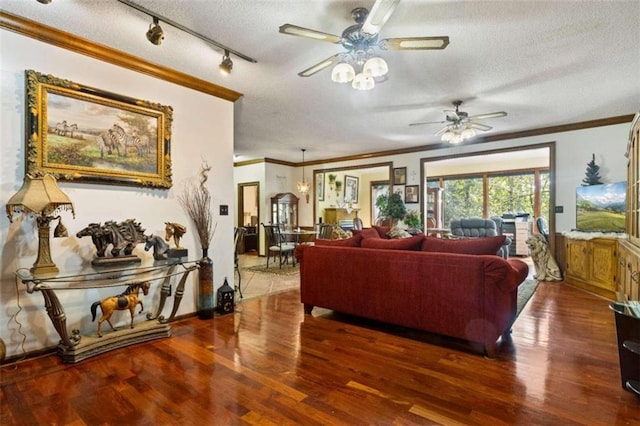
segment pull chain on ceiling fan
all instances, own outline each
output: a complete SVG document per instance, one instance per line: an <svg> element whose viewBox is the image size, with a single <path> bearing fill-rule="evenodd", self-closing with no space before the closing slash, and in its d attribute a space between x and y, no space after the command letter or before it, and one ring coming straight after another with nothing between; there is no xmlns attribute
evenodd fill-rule
<svg viewBox="0 0 640 426"><path fill-rule="evenodd" d="M346 83L351 82L354 89L367 90L373 89L376 83L385 80L388 70L388 66L385 60L376 54L376 50L442 50L449 44L449 36L435 37L413 37L378 39L379 32L390 17L400 0L376 0L370 12L366 8L360 7L352 10L351 14L356 23L345 29L341 36L326 33L290 24L284 24L279 29L280 33L304 37L342 45L347 51L335 54L297 74L302 77L309 77L330 66L337 63L332 73L332 81L339 83Z"/></svg>
<svg viewBox="0 0 640 426"><path fill-rule="evenodd" d="M489 131L493 127L477 122L482 120L507 116L506 112L502 111L470 116L465 112L458 109L463 102L460 99L452 102L456 110L445 110L445 121L421 122L408 124L411 126L434 124L447 124L434 134L441 137L441 141L449 142L454 144L459 143L476 135L476 130Z"/></svg>

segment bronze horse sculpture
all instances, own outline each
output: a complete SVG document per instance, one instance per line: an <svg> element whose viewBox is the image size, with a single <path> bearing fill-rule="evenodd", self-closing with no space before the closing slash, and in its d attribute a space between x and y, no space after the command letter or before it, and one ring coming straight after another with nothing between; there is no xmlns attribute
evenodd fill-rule
<svg viewBox="0 0 640 426"><path fill-rule="evenodd" d="M106 320L113 331L117 331L110 321L110 318L115 310L130 310L131 322L130 329L134 328L133 323L136 306L139 304L141 308L139 313L143 312L143 306L142 301L137 297L141 288L144 295L148 295L151 284L147 281L142 283L137 283L129 285L125 291L119 295L106 298L101 301L94 302L91 306L92 320L95 322L97 307L100 306L103 314L98 321L97 333L98 337L102 337L101 330L101 324Z"/></svg>

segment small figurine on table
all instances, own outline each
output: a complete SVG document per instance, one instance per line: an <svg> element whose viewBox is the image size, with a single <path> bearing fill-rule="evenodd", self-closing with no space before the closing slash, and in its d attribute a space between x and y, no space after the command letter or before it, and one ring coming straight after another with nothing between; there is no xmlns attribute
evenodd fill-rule
<svg viewBox="0 0 640 426"><path fill-rule="evenodd" d="M179 258L188 256L188 250L180 246L180 240L187 230L186 226L178 223L172 222L165 222L165 240L169 242L172 237L176 248L169 249L167 253L169 257L175 258Z"/></svg>

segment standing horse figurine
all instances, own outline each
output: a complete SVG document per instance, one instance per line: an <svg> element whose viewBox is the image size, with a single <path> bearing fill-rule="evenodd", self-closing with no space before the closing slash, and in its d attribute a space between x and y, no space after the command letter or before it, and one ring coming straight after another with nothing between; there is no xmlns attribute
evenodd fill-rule
<svg viewBox="0 0 640 426"><path fill-rule="evenodd" d="M168 257L168 253L169 246L161 237L152 235L146 239L144 251L149 251L153 246L154 250L153 256L155 260L166 260Z"/></svg>
<svg viewBox="0 0 640 426"><path fill-rule="evenodd" d="M130 328L133 329L134 327L133 323L135 311L135 307L139 304L141 308L139 313L143 312L143 306L142 301L138 299L139 290L142 289L144 295L148 295L151 283L147 282L131 284L127 288L122 294L106 298L101 301L94 302L91 306L92 321L95 321L96 316L97 306L100 306L103 314L98 321L97 336L102 338L101 329L101 324L106 320L113 331L117 331L110 321L111 316L115 310L124 310L128 309L130 311L131 321Z"/></svg>

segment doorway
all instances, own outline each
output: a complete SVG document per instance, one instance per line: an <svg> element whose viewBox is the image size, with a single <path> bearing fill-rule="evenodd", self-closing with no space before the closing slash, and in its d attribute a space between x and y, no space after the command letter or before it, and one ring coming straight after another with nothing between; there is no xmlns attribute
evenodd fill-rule
<svg viewBox="0 0 640 426"><path fill-rule="evenodd" d="M260 187L259 182L238 183L238 211L237 223L239 227L243 227L247 230L239 247L239 253L253 253L258 254L259 228L260 206L259 208Z"/></svg>

